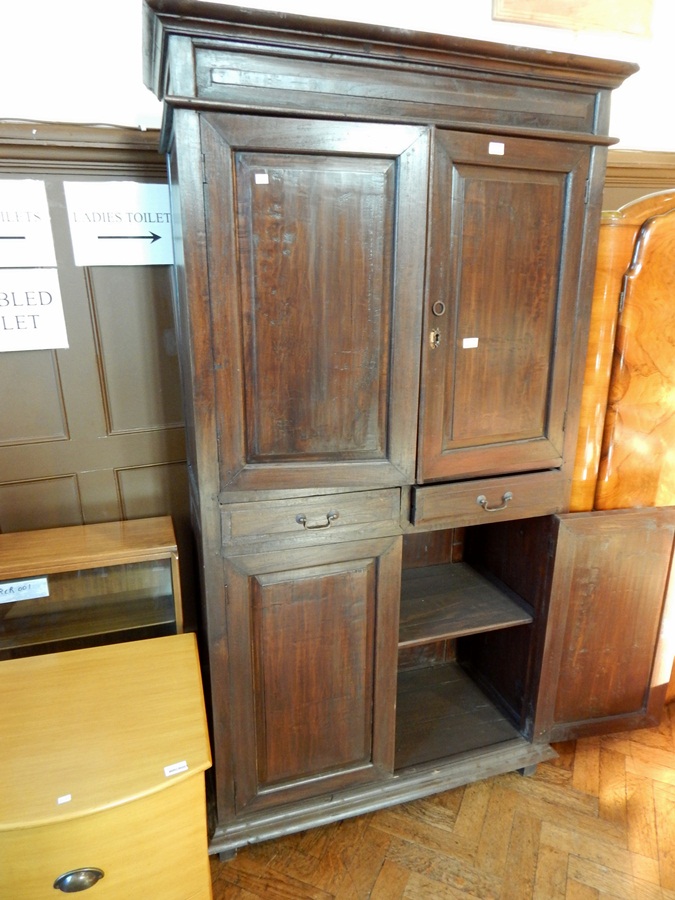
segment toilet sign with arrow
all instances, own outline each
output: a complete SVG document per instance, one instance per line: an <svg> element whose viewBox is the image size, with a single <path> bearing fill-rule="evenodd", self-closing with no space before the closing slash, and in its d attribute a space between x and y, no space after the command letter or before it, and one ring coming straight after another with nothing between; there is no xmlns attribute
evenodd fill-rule
<svg viewBox="0 0 675 900"><path fill-rule="evenodd" d="M44 182L30 179L4 180L0 181L0 267L55 267L56 262L47 196Z"/></svg>
<svg viewBox="0 0 675 900"><path fill-rule="evenodd" d="M173 260L170 204L168 186L161 184L134 182L81 182L64 182L74 259L77 266L106 266L157 265L171 264Z"/></svg>

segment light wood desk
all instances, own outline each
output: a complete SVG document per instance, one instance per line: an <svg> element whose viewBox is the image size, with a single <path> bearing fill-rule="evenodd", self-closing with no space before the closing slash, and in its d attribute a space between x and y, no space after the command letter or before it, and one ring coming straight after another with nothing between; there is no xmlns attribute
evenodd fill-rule
<svg viewBox="0 0 675 900"><path fill-rule="evenodd" d="M211 897L203 773L211 763L195 635L181 634L0 662L0 860L0 897L36 900L61 896L54 884L61 875L81 868L95 871L70 877L70 881L95 881L97 868L105 874L90 888L92 898L185 900Z"/></svg>

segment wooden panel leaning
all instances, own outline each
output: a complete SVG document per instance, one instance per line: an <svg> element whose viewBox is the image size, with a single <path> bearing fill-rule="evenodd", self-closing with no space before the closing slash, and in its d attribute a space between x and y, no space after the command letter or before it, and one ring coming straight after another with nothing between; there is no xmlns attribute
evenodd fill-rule
<svg viewBox="0 0 675 900"><path fill-rule="evenodd" d="M635 324L635 305L646 301L644 282L649 277L648 290L663 298L666 294L654 284L654 254L663 254L668 238L659 237L669 229L675 234L675 216L668 214L675 209L675 189L651 194L625 205L618 210L604 213L601 224L589 339L571 498L571 511L581 511L638 505L654 505L653 499L634 503L616 494L617 463L627 455L617 445L627 434L616 430L619 405L623 416L637 389L641 391L641 402L646 399L640 384L643 379L636 380L625 397L636 344L626 347L627 329ZM651 254L651 274L640 277L640 268L644 266L646 252ZM670 238L670 280L675 256L675 239ZM619 306L625 277L627 291L619 323ZM651 334L656 341L667 341L666 329ZM603 431L617 456L608 461L610 444L603 444ZM605 433L605 416L613 422ZM675 502L672 496L658 505ZM656 266L664 275L668 266Z"/></svg>
<svg viewBox="0 0 675 900"><path fill-rule="evenodd" d="M675 191L672 191L669 208L663 208L645 220L637 235L630 265L625 275L622 291L622 309L619 318L595 501L596 509L631 507L662 506L675 504L675 354L675 315L673 311L673 298L675 291Z"/></svg>

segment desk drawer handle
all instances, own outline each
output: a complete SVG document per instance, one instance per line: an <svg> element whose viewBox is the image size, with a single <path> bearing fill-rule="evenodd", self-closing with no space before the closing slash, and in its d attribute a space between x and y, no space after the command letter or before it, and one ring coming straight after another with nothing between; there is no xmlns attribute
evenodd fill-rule
<svg viewBox="0 0 675 900"><path fill-rule="evenodd" d="M313 530L324 529L330 527L333 521L339 518L339 513L336 511L329 511L326 515L326 521L327 522L313 525L308 525L306 516L302 514L298 514L296 517L296 522L301 525L307 530Z"/></svg>
<svg viewBox="0 0 675 900"><path fill-rule="evenodd" d="M508 491L502 495L502 503L500 506L492 507L488 506L488 501L484 494L477 497L477 502L486 512L494 512L504 510L513 498L512 492Z"/></svg>
<svg viewBox="0 0 675 900"><path fill-rule="evenodd" d="M101 869L94 867L85 867L73 870L62 874L54 882L53 887L65 893L74 893L84 891L94 886L100 879L104 877L104 873Z"/></svg>

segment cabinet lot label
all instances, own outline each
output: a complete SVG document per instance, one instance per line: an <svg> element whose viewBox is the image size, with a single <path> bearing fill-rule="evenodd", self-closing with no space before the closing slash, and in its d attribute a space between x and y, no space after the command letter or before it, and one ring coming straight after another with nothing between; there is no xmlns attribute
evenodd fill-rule
<svg viewBox="0 0 675 900"><path fill-rule="evenodd" d="M168 185L137 182L95 182L64 182L74 260L77 266L119 266L172 264L173 260L171 218Z"/></svg>
<svg viewBox="0 0 675 900"><path fill-rule="evenodd" d="M24 600L41 598L49 596L49 590L48 579L45 577L36 577L38 578L27 579L11 582L0 582L0 603L6 603Z"/></svg>
<svg viewBox="0 0 675 900"><path fill-rule="evenodd" d="M68 342L57 269L0 269L0 352L45 349L68 348Z"/></svg>

